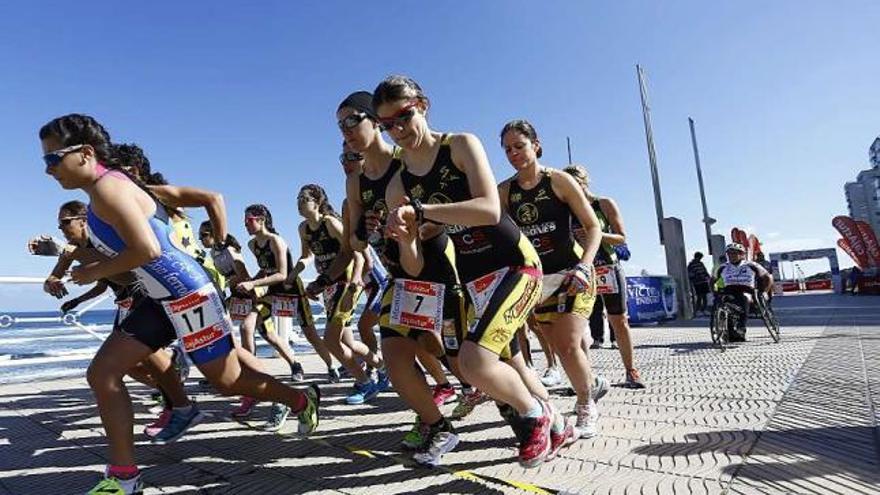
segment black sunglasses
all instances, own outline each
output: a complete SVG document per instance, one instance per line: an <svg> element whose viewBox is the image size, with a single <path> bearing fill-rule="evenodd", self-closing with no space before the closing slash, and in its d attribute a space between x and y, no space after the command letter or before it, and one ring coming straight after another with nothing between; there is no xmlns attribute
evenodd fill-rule
<svg viewBox="0 0 880 495"><path fill-rule="evenodd" d="M348 162L359 161L363 160L364 158L363 154L356 152L344 152L339 155L340 164L344 164Z"/></svg>
<svg viewBox="0 0 880 495"><path fill-rule="evenodd" d="M59 164L67 154L78 151L86 145L83 144L66 147L46 154L43 157L46 167L53 168Z"/></svg>
<svg viewBox="0 0 880 495"><path fill-rule="evenodd" d="M74 217L69 217L61 218L59 221L58 227L59 229L63 229L64 227L69 226L72 221L79 219L83 219L86 217L82 216L72 216Z"/></svg>
<svg viewBox="0 0 880 495"><path fill-rule="evenodd" d="M340 130L346 130L351 129L355 127L368 117L365 113L356 113L348 116L337 122Z"/></svg>

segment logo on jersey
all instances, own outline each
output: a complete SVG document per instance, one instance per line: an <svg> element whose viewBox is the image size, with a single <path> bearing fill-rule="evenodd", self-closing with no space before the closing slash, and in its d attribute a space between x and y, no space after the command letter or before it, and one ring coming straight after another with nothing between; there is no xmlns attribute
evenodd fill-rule
<svg viewBox="0 0 880 495"><path fill-rule="evenodd" d="M537 207L532 203L524 203L517 209L516 214L519 221L524 224L529 224L533 223L538 220L539 213Z"/></svg>
<svg viewBox="0 0 880 495"><path fill-rule="evenodd" d="M424 187L420 184L416 184L409 192L411 199L417 199L422 200L425 194Z"/></svg>
<svg viewBox="0 0 880 495"><path fill-rule="evenodd" d="M453 171L447 166L445 166L440 169L440 188L444 189L452 182L459 180L460 178L457 174L453 174Z"/></svg>
<svg viewBox="0 0 880 495"><path fill-rule="evenodd" d="M522 197L522 193L520 192L513 192L515 193L511 193L509 198L509 202L513 203L521 201Z"/></svg>
<svg viewBox="0 0 880 495"><path fill-rule="evenodd" d="M535 201L542 201L549 200L551 199L546 189L542 188L538 192L535 198Z"/></svg>
<svg viewBox="0 0 880 495"><path fill-rule="evenodd" d="M439 192L435 192L430 195L427 202L429 204L448 204L453 202L451 198L444 194Z"/></svg>
<svg viewBox="0 0 880 495"><path fill-rule="evenodd" d="M368 203L373 200L374 195L373 191L369 189L365 190L361 190L361 197L362 201L364 204Z"/></svg>

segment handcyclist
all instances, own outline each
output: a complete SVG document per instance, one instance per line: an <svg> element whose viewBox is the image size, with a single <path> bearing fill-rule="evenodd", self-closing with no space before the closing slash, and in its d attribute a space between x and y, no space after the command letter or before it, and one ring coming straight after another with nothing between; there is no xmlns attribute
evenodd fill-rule
<svg viewBox="0 0 880 495"><path fill-rule="evenodd" d="M406 239L415 224L434 223L443 225L455 248L455 263L461 281L466 288L468 331L459 349L458 362L463 378L494 399L513 408L513 423L519 434L519 462L526 467L533 467L543 462L551 450L551 426L558 414L549 402L533 395L517 371L500 360L511 353L510 344L540 298L542 273L537 252L509 216L501 211L495 180L481 142L473 134L450 134L434 131L428 125L429 100L417 83L406 76L389 76L373 91L373 104L381 126L402 150L400 158L404 168L392 179L387 196L404 198L403 206L389 205L388 228L393 235Z"/></svg>
<svg viewBox="0 0 880 495"><path fill-rule="evenodd" d="M251 354L237 347L230 334L232 326L213 283L196 261L170 241L172 234L166 211L159 200L142 182L124 173L111 158L109 133L94 118L79 114L70 114L52 120L39 130L46 173L55 179L63 189L82 189L90 198L86 219L92 244L107 258L73 268L71 275L73 282L82 285L91 284L100 279L132 271L147 294L116 327L104 342L89 366L87 378L95 397L110 448L109 463L104 477L89 493L134 494L143 490L140 472L135 462L132 405L123 378L128 370L177 337L181 340L189 357L217 390L226 395L247 395L282 403L299 415L301 433L310 433L318 426L319 391L315 385L306 391L294 390L261 371L259 363Z"/></svg>
<svg viewBox="0 0 880 495"><path fill-rule="evenodd" d="M742 311L738 315L738 322L729 335L730 342L744 342L746 338L747 319L752 301L754 295L768 297L773 285L773 279L769 272L756 262L747 260L745 247L738 243L727 244L726 250L727 262L723 263L715 270L712 281L716 296L714 305L717 306L721 295L730 295L734 297L737 304Z"/></svg>
<svg viewBox="0 0 880 495"><path fill-rule="evenodd" d="M534 126L526 120L513 120L506 124L500 134L501 142L509 162L516 171L515 175L501 183L498 188L503 210L511 216L538 252L544 273L543 292L546 296L535 309L535 318L542 328L543 333L557 353L577 395L575 407L577 435L583 439L597 435L598 410L591 393L593 377L589 355L581 346L596 296L596 282L594 274L593 261L602 239L602 231L598 220L577 182L568 174L542 165L539 161L543 150ZM583 248L571 234L572 218L577 219L582 228Z"/></svg>

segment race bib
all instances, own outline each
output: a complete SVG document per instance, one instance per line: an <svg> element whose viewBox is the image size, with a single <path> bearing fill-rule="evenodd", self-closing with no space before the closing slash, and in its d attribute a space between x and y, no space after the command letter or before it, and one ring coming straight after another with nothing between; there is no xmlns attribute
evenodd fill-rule
<svg viewBox="0 0 880 495"><path fill-rule="evenodd" d="M226 317L226 312L218 294L210 282L196 291L176 300L162 302L163 307L171 320L185 351L189 353L210 345L229 335L232 329L231 321Z"/></svg>
<svg viewBox="0 0 880 495"><path fill-rule="evenodd" d="M118 321L121 322L127 317L133 305L133 297L128 297L123 299L115 301L118 309Z"/></svg>
<svg viewBox="0 0 880 495"><path fill-rule="evenodd" d="M505 267L478 278L466 284L467 289L475 309L475 318L480 319L489 301L503 278L511 268Z"/></svg>
<svg viewBox="0 0 880 495"><path fill-rule="evenodd" d="M272 296L272 315L276 317L284 317L293 318L297 317L298 305L298 296L278 295Z"/></svg>
<svg viewBox="0 0 880 495"><path fill-rule="evenodd" d="M446 349L451 349L455 350L459 349L458 337L455 322L455 320L444 320L443 324L442 333L443 342Z"/></svg>
<svg viewBox="0 0 880 495"><path fill-rule="evenodd" d="M613 266L604 265L595 267L596 285L596 294L617 294L620 290L616 273Z"/></svg>
<svg viewBox="0 0 880 495"><path fill-rule="evenodd" d="M396 325L430 331L440 334L443 326L443 301L445 288L443 284L424 281L401 279L395 279L395 285L390 314L390 322Z"/></svg>
<svg viewBox="0 0 880 495"><path fill-rule="evenodd" d="M242 321L249 315L253 308L253 301L249 298L244 298L232 297L229 301L229 312L233 321Z"/></svg>

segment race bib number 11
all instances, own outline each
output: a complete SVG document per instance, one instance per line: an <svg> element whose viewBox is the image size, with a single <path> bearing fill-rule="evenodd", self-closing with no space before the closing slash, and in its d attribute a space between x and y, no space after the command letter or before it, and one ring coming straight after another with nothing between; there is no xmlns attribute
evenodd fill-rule
<svg viewBox="0 0 880 495"><path fill-rule="evenodd" d="M289 296L275 295L272 299L272 315L278 317L282 317L295 318L297 315L297 307L298 297L294 296Z"/></svg>
<svg viewBox="0 0 880 495"><path fill-rule="evenodd" d="M396 279L390 314L390 320L392 324L434 332L440 335L443 325L443 305L445 286L441 284L423 281Z"/></svg>
<svg viewBox="0 0 880 495"><path fill-rule="evenodd" d="M231 321L226 317L226 313L220 298L212 284L207 284L198 290L179 299L163 302L162 305L173 324L177 334L186 352L192 352L215 343L230 333L232 328Z"/></svg>

